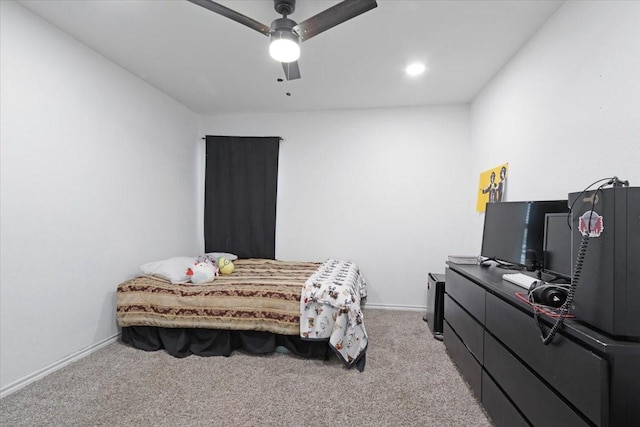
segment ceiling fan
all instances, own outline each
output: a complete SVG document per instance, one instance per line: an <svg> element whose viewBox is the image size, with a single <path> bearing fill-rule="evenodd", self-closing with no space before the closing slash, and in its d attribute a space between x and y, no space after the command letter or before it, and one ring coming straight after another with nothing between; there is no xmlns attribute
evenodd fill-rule
<svg viewBox="0 0 640 427"><path fill-rule="evenodd" d="M268 26L212 0L187 0L193 3L226 17L270 37L271 41L269 50L272 57L282 63L286 79L292 80L301 78L298 62L300 51L299 43L307 40L335 26L377 7L377 0L345 0L315 15L299 24L287 17L294 13L296 0L274 0L274 7L277 13L283 17L276 19Z"/></svg>

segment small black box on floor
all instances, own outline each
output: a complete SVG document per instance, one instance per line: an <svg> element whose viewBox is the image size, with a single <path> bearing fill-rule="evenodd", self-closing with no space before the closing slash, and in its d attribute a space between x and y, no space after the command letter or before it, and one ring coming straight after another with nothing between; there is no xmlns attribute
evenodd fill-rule
<svg viewBox="0 0 640 427"><path fill-rule="evenodd" d="M435 339L442 340L443 336L444 293L445 287L445 274L428 273L426 314L423 318L427 323Z"/></svg>

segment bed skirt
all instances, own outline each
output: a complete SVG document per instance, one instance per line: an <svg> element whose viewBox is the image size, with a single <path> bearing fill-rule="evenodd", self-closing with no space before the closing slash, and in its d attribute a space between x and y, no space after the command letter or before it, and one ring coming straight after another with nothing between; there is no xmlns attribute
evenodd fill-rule
<svg viewBox="0 0 640 427"><path fill-rule="evenodd" d="M122 328L122 341L136 348L148 351L156 351L164 348L171 356L182 358L193 354L200 356L229 356L234 350L241 350L255 354L266 354L275 352L277 347L284 347L292 353L305 358L327 359L332 351L327 341L306 341L295 335L282 335L259 331L222 330L191 328L167 328L147 326L131 326Z"/></svg>

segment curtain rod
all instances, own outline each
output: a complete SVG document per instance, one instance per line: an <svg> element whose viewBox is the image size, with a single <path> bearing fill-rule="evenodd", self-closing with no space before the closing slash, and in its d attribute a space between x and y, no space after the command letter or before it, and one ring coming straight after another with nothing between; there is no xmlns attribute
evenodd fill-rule
<svg viewBox="0 0 640 427"><path fill-rule="evenodd" d="M280 141L284 141L286 140L282 137L278 137ZM200 139L205 140L206 140L206 137L203 137Z"/></svg>

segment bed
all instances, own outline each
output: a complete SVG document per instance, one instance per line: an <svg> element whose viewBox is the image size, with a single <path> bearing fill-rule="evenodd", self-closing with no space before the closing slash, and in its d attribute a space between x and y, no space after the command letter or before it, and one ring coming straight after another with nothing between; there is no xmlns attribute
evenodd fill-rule
<svg viewBox="0 0 640 427"><path fill-rule="evenodd" d="M240 259L233 261L235 269L232 274L219 276L209 284L175 284L161 278L147 275L134 278L119 285L117 289L117 321L122 330L122 341L139 349L151 351L163 349L174 356L183 357L193 354L204 356L226 356L239 349L253 353L269 353L275 351L288 351L303 357L316 358L327 358L333 351L347 367L363 371L366 361L367 337L361 305L366 296L366 282L353 262L330 259L323 263L253 259Z"/></svg>

